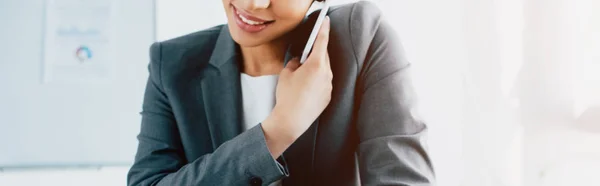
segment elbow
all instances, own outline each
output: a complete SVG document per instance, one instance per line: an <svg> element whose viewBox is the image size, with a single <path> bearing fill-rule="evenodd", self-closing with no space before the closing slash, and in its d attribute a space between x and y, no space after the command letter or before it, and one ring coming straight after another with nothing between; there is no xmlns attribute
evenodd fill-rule
<svg viewBox="0 0 600 186"><path fill-rule="evenodd" d="M167 175L157 174L148 174L146 171L132 168L128 173L127 176L127 186L157 186L161 179L165 177Z"/></svg>

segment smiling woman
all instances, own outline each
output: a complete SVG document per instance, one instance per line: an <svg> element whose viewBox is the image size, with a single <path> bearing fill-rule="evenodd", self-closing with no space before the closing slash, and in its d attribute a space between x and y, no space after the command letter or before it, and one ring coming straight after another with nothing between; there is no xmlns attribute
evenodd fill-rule
<svg viewBox="0 0 600 186"><path fill-rule="evenodd" d="M156 43L151 46L150 76L147 84L142 113L142 123L137 154L128 175L128 185L373 185L434 185L433 169L424 142L427 126L419 120L409 73L410 65L406 60L396 36L375 5L368 2L361 2L331 7L321 26L312 51L304 63L300 64L294 49L299 41L303 42L312 29L313 15L305 17L314 0L222 0L228 23L173 39Z"/></svg>

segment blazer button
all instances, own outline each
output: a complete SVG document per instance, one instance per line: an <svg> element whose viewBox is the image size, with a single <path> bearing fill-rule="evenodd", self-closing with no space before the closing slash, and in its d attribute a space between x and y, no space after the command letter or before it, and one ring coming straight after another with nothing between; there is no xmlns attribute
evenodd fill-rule
<svg viewBox="0 0 600 186"><path fill-rule="evenodd" d="M254 177L250 179L250 185L253 186L261 186L263 181L261 180L263 179L256 177Z"/></svg>

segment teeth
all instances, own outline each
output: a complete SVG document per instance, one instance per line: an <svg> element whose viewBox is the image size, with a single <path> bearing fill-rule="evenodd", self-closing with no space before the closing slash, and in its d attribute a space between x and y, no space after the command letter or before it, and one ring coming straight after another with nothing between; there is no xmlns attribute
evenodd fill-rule
<svg viewBox="0 0 600 186"><path fill-rule="evenodd" d="M258 25L266 23L264 22L258 22L250 20L246 18L242 15L241 14L237 14L240 19L244 22L250 25Z"/></svg>

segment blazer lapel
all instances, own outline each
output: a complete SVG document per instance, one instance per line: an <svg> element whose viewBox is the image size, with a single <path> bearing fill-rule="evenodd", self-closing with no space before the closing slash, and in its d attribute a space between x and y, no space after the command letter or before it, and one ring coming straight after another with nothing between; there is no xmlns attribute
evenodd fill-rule
<svg viewBox="0 0 600 186"><path fill-rule="evenodd" d="M214 71L207 76L203 78L201 85L203 100L205 104L205 110L208 122L209 129L212 140L213 149L215 149L223 143L235 137L243 131L242 126L241 112L242 104L241 100L240 71L238 65L238 52L237 47L231 37L227 26L223 26L209 62L213 68L208 69Z"/></svg>

